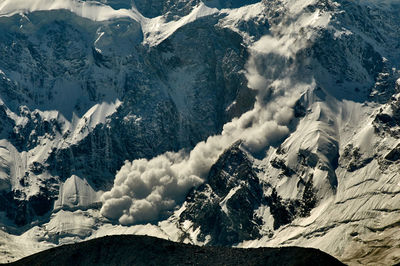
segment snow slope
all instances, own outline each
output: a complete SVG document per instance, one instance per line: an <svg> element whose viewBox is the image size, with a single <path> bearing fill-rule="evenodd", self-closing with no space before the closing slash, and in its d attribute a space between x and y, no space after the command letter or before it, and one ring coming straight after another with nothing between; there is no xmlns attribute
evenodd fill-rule
<svg viewBox="0 0 400 266"><path fill-rule="evenodd" d="M141 23L143 33L145 37L143 43L152 46L157 45L174 33L177 29L202 17L208 16L218 13L217 8L210 8L201 2L187 15L176 21L166 21L165 17L161 16L150 19L143 16L139 13L133 5L131 9L114 9L110 6L94 1L87 2L71 0L67 1L61 0L56 0L48 1L44 0L26 1L15 1L3 0L0 6L0 16L10 16L38 11L67 10L81 17L96 21L107 21L122 18L129 18Z"/></svg>

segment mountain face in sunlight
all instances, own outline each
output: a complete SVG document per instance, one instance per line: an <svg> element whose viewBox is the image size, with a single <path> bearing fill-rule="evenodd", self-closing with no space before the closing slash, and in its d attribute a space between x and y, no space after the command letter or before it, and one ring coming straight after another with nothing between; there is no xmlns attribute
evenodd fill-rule
<svg viewBox="0 0 400 266"><path fill-rule="evenodd" d="M11 159L4 162L8 169L12 189L8 191L6 198L12 201L17 200L13 205L25 204L34 194L49 200L54 199L59 184L74 174L87 179L95 189L108 189L112 183L116 172L125 161L143 157L150 158L167 151L177 151L183 148L190 148L210 135L220 132L224 123L252 107L254 95L247 87L244 75L238 70L243 69L248 56L246 49L241 44L242 38L231 30L214 28L211 21L200 22L201 31L194 30L190 24L155 46L144 45L143 31L140 23L130 18L117 18L99 22L92 21L65 10L33 12L23 16L1 17L2 55L2 107L5 125L2 129L2 147ZM22 209L25 214L12 214L13 210L6 211L20 226L31 222L36 213L29 205L36 205L33 201ZM186 31L191 33L191 38L182 39ZM197 44L197 38L205 39L203 44ZM106 6L96 6L92 9L101 7L100 13ZM51 192L42 193L41 189Z"/></svg>
<svg viewBox="0 0 400 266"><path fill-rule="evenodd" d="M0 5L0 221L1 261L13 260L53 246L114 234L145 234L191 244L254 247L293 245L318 248L348 263L398 263L400 259L395 256L400 236L397 232L400 188L400 55L398 37L400 33L399 5L397 1L348 0L175 0L171 1L113 0L92 1L54 0L2 0Z"/></svg>

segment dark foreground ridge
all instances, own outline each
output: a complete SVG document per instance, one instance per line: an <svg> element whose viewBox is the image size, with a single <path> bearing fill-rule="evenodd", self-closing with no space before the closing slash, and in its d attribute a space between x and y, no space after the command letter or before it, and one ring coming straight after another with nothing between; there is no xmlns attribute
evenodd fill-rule
<svg viewBox="0 0 400 266"><path fill-rule="evenodd" d="M109 236L75 244L61 246L32 255L8 265L59 265L161 265L333 265L344 265L339 261L331 256L316 249L295 247L269 248L245 249L222 247L202 247L173 242L148 236L123 235L119 236Z"/></svg>

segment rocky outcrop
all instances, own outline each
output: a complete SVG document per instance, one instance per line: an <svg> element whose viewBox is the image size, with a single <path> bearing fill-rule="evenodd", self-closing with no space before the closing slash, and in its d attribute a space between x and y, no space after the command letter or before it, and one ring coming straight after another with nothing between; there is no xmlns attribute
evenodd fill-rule
<svg viewBox="0 0 400 266"><path fill-rule="evenodd" d="M197 236L196 242L218 245L230 245L247 240L256 239L261 236L261 229L266 221L255 211L261 206L268 206L271 216L267 218L272 220L274 230L293 221L297 217L307 217L315 206L317 202L315 190L311 176L306 183L302 178L300 183L303 188L299 199L283 199L272 185L260 180L253 165L251 157L240 147L242 142L238 142L225 151L211 169L206 183L189 193L184 204L184 211L178 216L183 228L185 222L189 221L193 224L191 230L196 231L197 227L201 231Z"/></svg>
<svg viewBox="0 0 400 266"><path fill-rule="evenodd" d="M180 216L180 223L187 221L193 222L193 230L199 227L201 232L197 237L197 241L205 242L207 236L212 240L207 244L225 245L229 245L250 239L254 239L260 236L259 228L262 224L262 220L256 215L255 211L260 205L263 199L263 193L262 186L253 168L250 159L240 147L240 143L237 143L223 153L218 160L212 167L208 176L208 183L200 186L200 187L191 191L187 197L185 204L186 207Z"/></svg>
<svg viewBox="0 0 400 266"><path fill-rule="evenodd" d="M1 98L5 102L1 117L0 134L20 152L26 152L30 163L22 171L23 176L9 177L20 180L9 191L11 205L32 217L29 205L13 204L11 198L20 192L29 196L29 182L52 177L63 182L73 175L85 178L94 189L109 190L116 173L127 159L150 158L168 151L177 151L183 148L192 148L195 144L220 131L226 122L252 108L255 94L248 89L243 70L248 57L240 35L227 28L217 27L218 18L199 19L182 27L159 44L151 47L142 44L143 38L141 27L137 21L125 18L103 22L90 21L64 10L28 14L29 19L22 18L23 28L5 27L5 23L14 24L18 16L2 17L0 52L5 55L0 59L0 84ZM97 104L110 103L122 101L112 112L102 113L101 108L94 111L90 108ZM126 7L127 1L109 1L116 8ZM54 192L45 205L52 205ZM118 48L111 43L120 43ZM29 218L22 220L29 224ZM27 198L19 198L23 203Z"/></svg>

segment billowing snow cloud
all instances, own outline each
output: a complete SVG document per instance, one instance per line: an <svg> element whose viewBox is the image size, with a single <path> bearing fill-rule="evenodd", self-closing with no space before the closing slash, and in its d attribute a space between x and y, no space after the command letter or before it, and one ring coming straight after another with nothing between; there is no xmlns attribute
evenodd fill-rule
<svg viewBox="0 0 400 266"><path fill-rule="evenodd" d="M200 142L189 154L179 153L166 153L150 160L141 159L126 163L117 174L112 190L103 194L102 199L104 203L100 213L104 216L117 221L124 225L154 221L164 216L183 200L190 188L197 186L204 182L210 168L224 150L237 140L242 139L245 147L251 152L260 152L271 145L281 142L289 133L288 124L293 118L293 106L299 94L288 94L276 87L270 95L272 101L266 104L257 102L254 109L226 124L221 135L211 136L204 142Z"/></svg>
<svg viewBox="0 0 400 266"><path fill-rule="evenodd" d="M119 219L121 224L129 224L155 220L164 212L172 209L177 205L177 201L181 201L189 189L195 185L199 185L202 181L199 177L192 175L184 176L180 174L177 167L180 163L181 158L171 158L175 155L170 153L150 160L141 159L126 163L117 174L113 189L102 196L105 202L101 212L106 216L113 219Z"/></svg>
<svg viewBox="0 0 400 266"><path fill-rule="evenodd" d="M202 183L206 178L210 168L224 150L237 140L241 139L245 148L254 153L264 152L271 145L281 143L290 133L288 126L294 115L293 107L300 94L315 84L302 84L298 80L294 83L291 77L291 65L294 60L287 60L294 57L297 51L305 47L305 43L300 35L300 30L309 37L305 21L301 18L301 23L286 27L288 32L280 32L275 36L289 35L284 38L271 36L262 38L254 44L251 57L247 65L247 72L248 86L258 92L254 109L224 125L223 132L219 135L209 137L206 141L198 143L194 149L188 154L182 153L166 153L150 160L141 159L126 163L117 174L113 187L110 191L103 194L102 199L104 203L100 213L104 216L117 221L125 225L157 220L172 210L178 204L182 203L189 189ZM316 16L308 22L311 29L314 25L318 27L327 23L328 16ZM283 40L290 41L291 47L285 51L277 44Z"/></svg>

